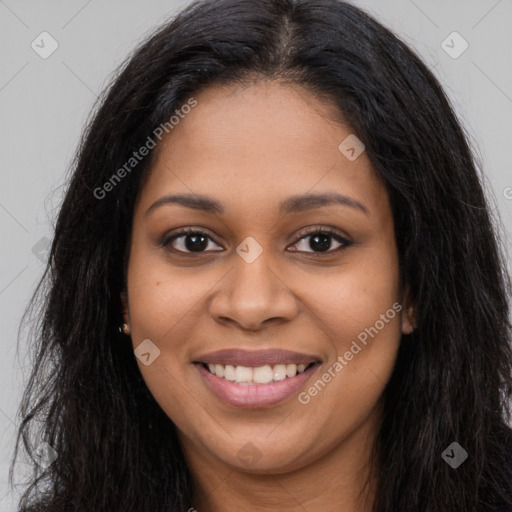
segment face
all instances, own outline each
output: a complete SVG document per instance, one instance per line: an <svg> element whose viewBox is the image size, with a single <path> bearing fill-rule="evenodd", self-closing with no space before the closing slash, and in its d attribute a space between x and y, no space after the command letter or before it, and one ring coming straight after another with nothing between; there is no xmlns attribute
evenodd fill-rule
<svg viewBox="0 0 512 512"><path fill-rule="evenodd" d="M325 105L304 89L267 81L243 88L213 87L195 96L197 104L162 140L153 168L135 206L124 313L138 357L139 367L151 393L176 426L187 457L200 455L203 460L251 472L284 472L310 465L326 456L354 446L354 440L376 433L379 415L378 400L390 376L402 334L411 330L404 295L399 287L398 261L392 215L386 191L375 175L368 158L352 138L338 149L351 132L350 127L331 121L333 105Z"/></svg>

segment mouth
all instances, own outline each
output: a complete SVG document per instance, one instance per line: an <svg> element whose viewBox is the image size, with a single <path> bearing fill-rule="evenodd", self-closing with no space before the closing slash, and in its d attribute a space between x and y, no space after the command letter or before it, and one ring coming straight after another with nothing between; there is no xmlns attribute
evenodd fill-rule
<svg viewBox="0 0 512 512"><path fill-rule="evenodd" d="M211 374L230 382L234 382L238 385L263 385L281 381L287 379L292 379L298 375L302 374L315 365L321 363L318 361L314 361L308 364L298 364L291 363L271 365L264 365L256 367L251 367L239 365L223 364L216 364L198 363Z"/></svg>
<svg viewBox="0 0 512 512"><path fill-rule="evenodd" d="M205 385L218 397L224 402L237 407L253 408L273 406L289 398L300 390L321 365L322 361L319 357L283 350L262 350L256 351L234 350L223 350L197 357L193 364L197 369Z"/></svg>

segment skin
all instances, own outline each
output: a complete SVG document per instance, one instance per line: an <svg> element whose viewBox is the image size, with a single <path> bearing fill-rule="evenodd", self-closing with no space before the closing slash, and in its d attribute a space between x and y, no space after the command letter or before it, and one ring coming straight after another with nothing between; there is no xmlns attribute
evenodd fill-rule
<svg viewBox="0 0 512 512"><path fill-rule="evenodd" d="M374 497L374 484L361 489L369 473L370 454L382 415L378 401L390 376L402 335L410 333L415 318L399 285L398 259L392 215L388 197L364 152L352 162L337 147L351 132L350 128L332 120L334 106L321 101L304 89L272 81L253 83L245 87L211 87L196 95L197 104L160 144L153 168L136 204L128 269L127 294L122 295L125 322L129 325L134 348L149 338L161 353L148 367L137 361L148 388L175 425L195 483L192 506L199 510L293 511L306 510L339 511L370 511ZM201 354L225 348L263 349L282 348L317 355L323 362L300 392L309 389L348 349L361 332L375 324L396 302L403 307L335 377L306 404L299 403L298 392L275 406L246 410L225 403L207 388L192 362ZM369 212L336 203L282 216L277 205L292 195L332 192L349 196L363 204ZM222 203L225 213L209 213L170 203L146 212L155 201L170 193L204 194ZM188 226L199 229L212 238L201 252L187 252L186 235L163 247L162 238ZM331 236L329 252L322 252L301 229L331 227L353 243L346 247ZM247 263L235 250L250 235L264 250L252 264ZM250 442L258 460L251 467L238 453Z"/></svg>

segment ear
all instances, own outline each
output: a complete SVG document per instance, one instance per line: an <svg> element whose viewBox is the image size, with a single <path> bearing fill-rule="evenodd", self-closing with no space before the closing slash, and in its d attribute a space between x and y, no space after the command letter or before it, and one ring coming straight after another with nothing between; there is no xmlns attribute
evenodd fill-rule
<svg viewBox="0 0 512 512"><path fill-rule="evenodd" d="M121 293L120 295L122 306L123 322L129 326L130 324L129 312L128 299L127 292L125 288Z"/></svg>
<svg viewBox="0 0 512 512"><path fill-rule="evenodd" d="M402 323L401 328L402 334L407 335L411 334L417 325L416 318L416 306L411 302L410 297L410 288L407 284L405 294L403 302L404 309L402 315Z"/></svg>

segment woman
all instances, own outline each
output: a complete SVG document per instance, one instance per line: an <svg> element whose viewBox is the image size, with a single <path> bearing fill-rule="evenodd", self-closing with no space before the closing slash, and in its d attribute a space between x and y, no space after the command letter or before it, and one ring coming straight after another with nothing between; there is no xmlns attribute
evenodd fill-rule
<svg viewBox="0 0 512 512"><path fill-rule="evenodd" d="M438 82L417 56L385 28L354 6L333 0L225 0L196 2L150 37L131 57L107 91L85 133L68 190L59 215L48 268L38 291L43 305L36 363L22 404L19 440L36 461L34 479L19 505L22 511L229 511L233 510L416 511L512 511L510 404L512 393L512 355L505 265L476 168L462 130ZM35 433L35 420L43 421L44 431Z"/></svg>

